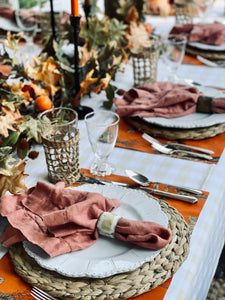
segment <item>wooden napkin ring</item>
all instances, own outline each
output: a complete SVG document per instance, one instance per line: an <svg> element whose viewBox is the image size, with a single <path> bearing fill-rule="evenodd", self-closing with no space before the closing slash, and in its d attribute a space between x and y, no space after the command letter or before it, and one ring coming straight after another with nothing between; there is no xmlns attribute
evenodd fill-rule
<svg viewBox="0 0 225 300"><path fill-rule="evenodd" d="M212 113L212 105L213 97L208 96L200 95L198 99L197 104L196 111L200 113Z"/></svg>
<svg viewBox="0 0 225 300"><path fill-rule="evenodd" d="M115 229L119 220L121 217L113 213L109 212L103 212L100 216L97 223L97 228L100 235L103 235L109 237L114 238Z"/></svg>

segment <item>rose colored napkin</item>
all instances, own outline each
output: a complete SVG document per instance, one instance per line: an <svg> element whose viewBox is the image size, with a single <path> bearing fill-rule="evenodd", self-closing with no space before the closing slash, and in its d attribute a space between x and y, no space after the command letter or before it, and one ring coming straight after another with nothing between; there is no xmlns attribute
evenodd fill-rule
<svg viewBox="0 0 225 300"><path fill-rule="evenodd" d="M86 248L90 246L97 241L99 234L97 228L98 218L105 212L110 212L121 205L117 199L110 199L98 193L94 193L69 189L65 188L64 183L60 182L54 185L43 182L38 182L36 186L21 194L3 196L0 200L0 213L8 218L10 224L3 234L2 241L4 246L9 246L15 243L26 239L44 249L51 257L61 254ZM170 242L171 238L171 234L169 230L158 224L151 222L132 221L120 218L116 226L115 233L115 237L121 240L133 243L149 249L160 249Z"/></svg>
<svg viewBox="0 0 225 300"><path fill-rule="evenodd" d="M3 17L4 18L13 20L14 18L14 11L8 6L0 5L0 17Z"/></svg>
<svg viewBox="0 0 225 300"><path fill-rule="evenodd" d="M176 84L169 82L160 82L162 83L148 84L131 89L123 94L123 98L113 98L116 107L115 111L122 117L126 116L131 117L137 116L140 117L159 117L170 118L179 117L197 112L210 113L214 112L217 113L225 113L225 98L220 98L204 97L200 91L196 88L188 85Z"/></svg>
<svg viewBox="0 0 225 300"><path fill-rule="evenodd" d="M186 36L187 36L188 42L200 42L206 44L218 45L218 46L224 43L225 41L225 25L223 24L217 23L207 24L203 23L200 23L196 24L176 24L172 29L170 33L171 34L182 34Z"/></svg>

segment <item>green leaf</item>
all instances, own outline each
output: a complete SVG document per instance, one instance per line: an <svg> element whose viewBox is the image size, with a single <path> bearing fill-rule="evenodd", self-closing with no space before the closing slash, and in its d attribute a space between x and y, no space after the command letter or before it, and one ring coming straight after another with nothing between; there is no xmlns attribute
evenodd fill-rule
<svg viewBox="0 0 225 300"><path fill-rule="evenodd" d="M39 119L35 119L32 117L28 115L24 116L24 122L20 125L18 126L21 133L23 132L26 134L27 138L28 141L33 138L37 143L41 143L41 131L42 129L41 122Z"/></svg>
<svg viewBox="0 0 225 300"><path fill-rule="evenodd" d="M115 92L117 89L117 87L110 84L109 83L106 89L106 95L109 100L112 100L115 96Z"/></svg>
<svg viewBox="0 0 225 300"><path fill-rule="evenodd" d="M106 94L108 101L104 101L104 103L103 104L106 109L110 109L112 107L113 103L113 99L115 95L115 91L117 90L117 87L110 84L109 84L106 89Z"/></svg>
<svg viewBox="0 0 225 300"><path fill-rule="evenodd" d="M8 137L4 139L1 146L3 147L7 146L11 146L11 147L15 145L17 143L19 136L19 134L15 131L14 131L10 133Z"/></svg>
<svg viewBox="0 0 225 300"><path fill-rule="evenodd" d="M6 176L11 176L12 174L12 163L14 163L16 161L9 153L12 148L10 147L0 147L0 174L2 174Z"/></svg>

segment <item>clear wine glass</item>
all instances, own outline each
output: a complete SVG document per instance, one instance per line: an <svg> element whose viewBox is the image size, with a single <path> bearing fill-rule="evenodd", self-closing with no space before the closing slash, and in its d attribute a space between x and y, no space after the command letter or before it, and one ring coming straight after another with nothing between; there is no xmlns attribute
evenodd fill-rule
<svg viewBox="0 0 225 300"><path fill-rule="evenodd" d="M114 168L108 161L108 159L112 152L114 148L118 134L118 126L120 118L116 113L109 111L95 111L90 113L85 116L85 121L88 134L88 138L95 156L95 158L90 170L92 174L100 176L104 176L109 175L113 172Z"/></svg>
<svg viewBox="0 0 225 300"><path fill-rule="evenodd" d="M15 11L15 16L17 25L21 30L24 34L24 38L26 42L25 46L23 50L27 53L32 53L34 49L34 38L36 35L38 28L38 12L34 10L28 9L20 9Z"/></svg>
<svg viewBox="0 0 225 300"><path fill-rule="evenodd" d="M211 7L212 7L213 3L214 0L197 0L196 3L197 11L199 16L202 20L206 20L205 19L207 16Z"/></svg>
<svg viewBox="0 0 225 300"><path fill-rule="evenodd" d="M175 83L179 82L179 79L177 75L178 70L182 62L185 52L186 47L187 39L185 36L181 35L170 34L163 42L162 59L164 63L167 70L164 80L166 81L170 81Z"/></svg>

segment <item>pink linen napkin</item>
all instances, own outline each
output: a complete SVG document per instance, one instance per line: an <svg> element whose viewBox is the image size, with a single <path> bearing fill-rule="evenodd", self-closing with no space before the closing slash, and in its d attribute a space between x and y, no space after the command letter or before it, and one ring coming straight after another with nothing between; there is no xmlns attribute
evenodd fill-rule
<svg viewBox="0 0 225 300"><path fill-rule="evenodd" d="M131 89L123 94L123 98L114 98L113 101L116 107L115 112L119 114L121 118L126 116L131 117L137 116L141 118L144 117L159 117L170 118L179 117L197 112L210 113L214 112L217 113L225 113L225 98L219 98L205 97L196 87L168 82L160 82L162 83L148 84Z"/></svg>
<svg viewBox="0 0 225 300"><path fill-rule="evenodd" d="M222 45L225 41L225 26L224 24L216 23L209 24L203 23L200 23L196 24L176 24L172 29L170 33L171 34L182 34L186 36L187 36L188 42L200 42L205 44L218 45L216 46Z"/></svg>
<svg viewBox="0 0 225 300"><path fill-rule="evenodd" d="M106 212L110 212L121 205L118 199L110 199L98 193L94 193L69 189L65 188L64 183L60 182L54 185L43 182L38 182L36 186L21 194L3 196L0 200L0 213L8 218L10 225L6 228L1 240L6 247L20 241L27 240L39 246L52 257L61 254L89 247L97 241L99 234L97 227L99 217ZM134 221L118 218L115 231L115 237L121 240L128 242L150 249L160 249L167 245L171 240L171 234L169 230L158 224L151 222Z"/></svg>
<svg viewBox="0 0 225 300"><path fill-rule="evenodd" d="M4 5L0 5L0 16L4 18L13 20L14 18L14 11L8 6Z"/></svg>

